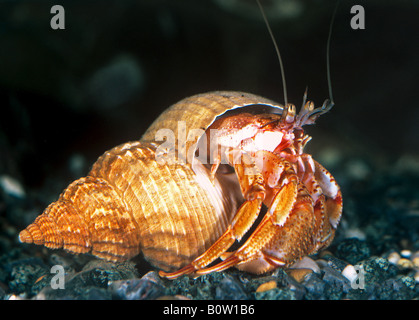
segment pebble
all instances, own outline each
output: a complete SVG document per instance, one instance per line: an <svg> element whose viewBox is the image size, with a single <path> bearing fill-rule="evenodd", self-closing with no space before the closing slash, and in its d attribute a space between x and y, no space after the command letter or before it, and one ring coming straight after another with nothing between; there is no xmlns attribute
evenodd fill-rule
<svg viewBox="0 0 419 320"><path fill-rule="evenodd" d="M270 290L271 290L277 287L277 285L276 281L273 280L262 284L257 288L256 292L264 292Z"/></svg>
<svg viewBox="0 0 419 320"><path fill-rule="evenodd" d="M157 300L191 300L191 299L185 296L181 295L176 295L172 296L164 295L165 296L161 296L156 299Z"/></svg>
<svg viewBox="0 0 419 320"><path fill-rule="evenodd" d="M24 198L26 194L24 189L18 180L15 179L7 175L4 175L0 176L0 186L4 191L6 194L19 198Z"/></svg>
<svg viewBox="0 0 419 320"><path fill-rule="evenodd" d="M356 238L349 238L343 240L337 244L335 255L336 257L349 263L354 265L360 261L368 258L371 254L371 250L366 242L360 240Z"/></svg>
<svg viewBox="0 0 419 320"><path fill-rule="evenodd" d="M414 278L417 284L418 282L419 284L419 271L416 271Z"/></svg>
<svg viewBox="0 0 419 320"><path fill-rule="evenodd" d="M402 257L406 258L410 258L411 254L411 251L409 250L402 250L400 254L401 254Z"/></svg>
<svg viewBox="0 0 419 320"><path fill-rule="evenodd" d="M391 252L387 258L388 261L393 264L397 264L401 258L400 254L396 252L392 252L392 254Z"/></svg>
<svg viewBox="0 0 419 320"><path fill-rule="evenodd" d="M154 299L165 294L164 287L161 280L158 276L156 272L150 271L140 279L137 278L112 282L111 287L112 294L114 298L126 300L147 300Z"/></svg>
<svg viewBox="0 0 419 320"><path fill-rule="evenodd" d="M242 284L234 277L230 275L226 274L225 276L215 288L215 300L247 300L248 298Z"/></svg>
<svg viewBox="0 0 419 320"><path fill-rule="evenodd" d="M381 257L372 256L361 263L362 264L358 265L364 269L364 274L365 284L367 287L375 285L378 285L384 281L393 278L399 273L400 269L395 265L391 263L385 258Z"/></svg>
<svg viewBox="0 0 419 320"><path fill-rule="evenodd" d="M310 274L314 272L313 271L312 269L304 268L300 268L298 269L289 269L288 268L287 273L292 277L299 283L303 282L306 277Z"/></svg>
<svg viewBox="0 0 419 320"><path fill-rule="evenodd" d="M397 265L403 268L413 268L413 262L410 260L405 258L401 258L397 263Z"/></svg>
<svg viewBox="0 0 419 320"><path fill-rule="evenodd" d="M358 274L354 266L352 265L348 265L343 269L342 274L343 276L348 279L351 283L355 281L357 279L358 275Z"/></svg>
<svg viewBox="0 0 419 320"><path fill-rule="evenodd" d="M415 266L419 267L419 251L417 251L413 253L412 254L410 258L415 265Z"/></svg>
<svg viewBox="0 0 419 320"><path fill-rule="evenodd" d="M309 275L304 283L304 287L306 291L305 298L306 299L310 300L317 299L326 299L329 298L325 296L325 290L327 286L325 282L321 279L320 275L316 274L317 273L313 273Z"/></svg>
<svg viewBox="0 0 419 320"><path fill-rule="evenodd" d="M310 269L314 272L316 273L320 273L320 268L318 264L312 259L306 256L300 260L292 265L291 268L292 269Z"/></svg>
<svg viewBox="0 0 419 320"><path fill-rule="evenodd" d="M351 288L350 283L347 278L342 275L342 273L328 265L324 265L322 269L324 273L322 280L325 282L325 290L329 292L327 294L329 299L343 299L344 294L348 293Z"/></svg>

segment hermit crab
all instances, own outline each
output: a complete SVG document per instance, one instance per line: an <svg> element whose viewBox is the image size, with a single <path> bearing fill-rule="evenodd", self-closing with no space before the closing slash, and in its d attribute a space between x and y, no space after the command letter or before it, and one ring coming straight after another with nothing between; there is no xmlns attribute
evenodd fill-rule
<svg viewBox="0 0 419 320"><path fill-rule="evenodd" d="M172 279L184 274L200 275L233 267L252 273L264 273L279 267L287 267L307 255L313 254L331 243L342 213L342 195L338 185L330 173L303 150L311 137L304 133L303 126L314 123L318 117L332 109L333 103L326 100L322 107L315 108L305 93L301 110L297 114L295 106L286 102L283 106L272 101L249 93L226 91L216 91L189 97L175 104L162 113L138 141L125 143L104 153L93 166L88 175L71 183L54 203L49 205L42 214L18 236L21 242L43 245L49 248L62 248L73 253L90 253L98 257L112 261L125 261L141 253L151 264L162 270L159 275ZM230 249L238 241L238 249Z"/></svg>
<svg viewBox="0 0 419 320"><path fill-rule="evenodd" d="M73 253L88 253L112 261L126 260L142 252L150 263L163 270L181 269L173 273L160 272L162 276L173 278L186 273L202 274L235 266L248 272L262 273L280 266L287 266L299 259L329 245L332 240L341 215L342 199L339 187L330 173L303 150L310 137L304 133L302 126L313 122L330 108L327 104L315 109L312 102L306 102L297 115L293 105L282 106L264 98L241 92L212 92L186 98L166 110L151 126L139 141L120 145L103 154L97 161L87 176L75 181L30 225L20 233L20 242L40 244L50 248L63 248ZM264 204L267 211L253 232L238 250L226 252L236 240L240 241L255 222ZM220 257L226 260L207 268L205 267Z"/></svg>

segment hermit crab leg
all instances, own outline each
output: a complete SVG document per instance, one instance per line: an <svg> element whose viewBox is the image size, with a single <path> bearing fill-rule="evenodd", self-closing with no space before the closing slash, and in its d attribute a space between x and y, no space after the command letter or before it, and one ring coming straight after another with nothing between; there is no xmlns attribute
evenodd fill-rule
<svg viewBox="0 0 419 320"><path fill-rule="evenodd" d="M325 204L325 197L323 194L317 201L314 206L314 215L316 220L315 233L314 231L316 244L313 251L315 252L322 248L333 239L334 234L334 230L330 223Z"/></svg>
<svg viewBox="0 0 419 320"><path fill-rule="evenodd" d="M262 199L258 198L257 199L245 201L239 209L233 222L226 231L210 248L184 268L171 273L160 271L159 275L169 279L173 279L185 274L191 273L206 266L223 254L236 240L240 240L242 237L251 226L256 218L261 208L262 203Z"/></svg>
<svg viewBox="0 0 419 320"><path fill-rule="evenodd" d="M300 155L302 171L300 174L300 179L307 189L313 202L313 212L315 219L314 235L313 240L314 238L315 245L313 249L316 251L323 246L322 244L332 235L331 226L326 212L325 203L326 199L322 189L315 176L314 173L316 169L315 163L311 156L307 154Z"/></svg>
<svg viewBox="0 0 419 320"><path fill-rule="evenodd" d="M181 269L172 273L168 273L161 271L159 272L160 276L166 277L169 279L173 279L181 275L191 273L208 265L222 255L236 240L240 240L250 228L256 219L261 209L262 203L265 197L265 189L263 185L263 178L260 172L255 174L238 174L241 187L246 186L244 189L245 198L247 199L240 207L235 215L231 224L220 238L206 251L188 265ZM248 161L244 161L234 165L237 172L243 173L247 169L253 169L254 165Z"/></svg>
<svg viewBox="0 0 419 320"><path fill-rule="evenodd" d="M273 223L268 214L266 214L261 222L255 231L249 239L236 251L229 255L229 257L223 261L211 267L200 269L195 272L199 275L204 275L213 272L219 272L227 269L238 264L240 261L248 260L249 256L253 256L259 252L258 248L259 249L263 247L272 237L274 233L273 230Z"/></svg>
<svg viewBox="0 0 419 320"><path fill-rule="evenodd" d="M303 170L300 179L307 188L313 203L314 214L316 223L315 224L314 237L316 244L312 251L315 252L329 244L333 239L334 233L342 211L342 198L340 190L332 175L309 155L307 154L302 154L301 158Z"/></svg>
<svg viewBox="0 0 419 320"><path fill-rule="evenodd" d="M240 255L240 249L235 252L225 254L220 258L228 260L222 265L219 264L213 267L197 271L198 275L214 271L221 271L231 266L235 266L240 270L257 274L263 273L275 269L280 266L287 266L294 258L295 254L300 255L304 254L307 249L311 247L312 243L309 238L303 237L299 231L295 232L295 226L300 224L303 220L304 226L303 228L309 235L314 226L313 207L313 203L307 189L301 182L298 185L298 190L296 200L288 217L283 225L274 225L269 215L265 215L265 220L260 224L260 228L264 228L265 232L269 228L273 235L267 243L258 251L253 254L250 253L246 258ZM291 245L294 249L293 255L289 256L286 249ZM253 234L260 232L262 237L266 235L258 229ZM256 238L253 238L252 242L255 242Z"/></svg>
<svg viewBox="0 0 419 320"><path fill-rule="evenodd" d="M297 197L297 179L295 175L291 176L287 173L287 180L289 180L279 191L272 202L271 209L274 208L273 213L270 209L254 232L240 248L232 254L225 260L209 268L201 269L196 271L197 274L201 275L216 271L222 271L235 265L243 261L248 261L255 257L271 240L276 235L278 226L282 226L293 208ZM286 264L282 261L277 259L273 256L266 254L264 258L272 264L279 265Z"/></svg>
<svg viewBox="0 0 419 320"><path fill-rule="evenodd" d="M321 214L319 215L324 215L326 220L323 233L323 236L320 241L319 247L323 247L329 244L333 237L329 236L334 234L334 232L340 220L343 204L341 191L333 176L321 165L313 159L315 168L314 177L321 188L324 195L322 201L315 206L315 214L317 213L316 210L320 210ZM329 235L324 232L329 228Z"/></svg>

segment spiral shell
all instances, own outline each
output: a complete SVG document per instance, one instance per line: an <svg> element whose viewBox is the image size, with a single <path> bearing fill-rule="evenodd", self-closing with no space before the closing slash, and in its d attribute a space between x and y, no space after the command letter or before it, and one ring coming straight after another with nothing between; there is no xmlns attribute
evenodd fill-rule
<svg viewBox="0 0 419 320"><path fill-rule="evenodd" d="M142 252L153 265L165 270L182 267L204 252L222 235L231 222L232 218L243 199L237 179L232 175L220 175L212 182L204 165L196 162L193 168L191 162L177 162L161 164L156 161L156 151L159 145L155 140L156 135L160 129L170 129L174 134L177 146L186 152L192 147L196 148L196 144L188 140L184 146L178 137L186 134L192 129L206 130L216 118L229 110L259 104L282 111L282 107L267 99L246 93L236 92L213 92L189 97L175 104L162 113L144 134L140 141L125 143L106 152L96 161L88 175L71 183L60 196L58 200L48 206L42 214L19 235L20 242L33 243L51 248L63 248L73 253L90 253L101 258L113 261L126 260ZM185 123L180 129L178 123Z"/></svg>

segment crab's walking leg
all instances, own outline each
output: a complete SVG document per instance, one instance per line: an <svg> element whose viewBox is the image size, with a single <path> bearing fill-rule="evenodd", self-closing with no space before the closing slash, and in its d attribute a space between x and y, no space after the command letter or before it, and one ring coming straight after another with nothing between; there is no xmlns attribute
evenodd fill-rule
<svg viewBox="0 0 419 320"><path fill-rule="evenodd" d="M318 233L318 243L315 251L328 246L333 239L336 229L341 217L343 204L342 199L342 195L339 187L332 175L321 165L317 161L313 160L315 169L314 178L322 190L322 195L316 203L314 209L316 219L320 219L321 223Z"/></svg>
<svg viewBox="0 0 419 320"><path fill-rule="evenodd" d="M298 189L298 179L293 168L289 162L282 160L272 153L267 151L259 151L253 155L254 162L249 162L249 158L234 167L244 195L247 200L239 209L231 225L215 244L189 265L173 273L160 272L160 275L172 279L184 274L195 272L199 275L205 274L215 271L222 271L241 262L250 260L261 254L262 248L277 234L277 227L284 224L291 212L296 201ZM204 268L209 264L224 253L236 240L240 240L256 219L266 195L265 185L269 189L269 193L275 193L270 196L267 204L269 208L268 212L264 217L254 232L240 248L225 260L209 268ZM266 253L264 260L277 266L285 263ZM251 173L256 169L256 174ZM254 166L255 162L259 164Z"/></svg>
<svg viewBox="0 0 419 320"><path fill-rule="evenodd" d="M269 210L253 233L240 248L223 261L209 268L197 270L196 273L200 275L216 271L221 271L231 267L239 263L250 261L259 258L271 265L279 266L285 263L274 256L262 252L262 250L271 240L277 233L278 227L283 226L293 209L296 202L298 189L298 180L293 168L288 162L282 160L270 152L264 151L258 151L255 157L256 161L262 160L263 164L261 166L265 182L270 181L267 185L271 192L274 191L274 195L271 200L267 203ZM271 184L276 181L275 185Z"/></svg>
<svg viewBox="0 0 419 320"><path fill-rule="evenodd" d="M217 271L222 271L242 262L249 262L256 259L261 259L260 263L266 262L275 267L286 264L274 256L262 251L262 250L272 239L277 233L278 227L283 225L292 211L296 201L297 193L297 180L295 175L288 174L286 180L288 180L282 187L276 195L271 205L270 209L256 229L253 233L242 246L225 260L209 268L201 269L196 271L197 274L201 275ZM252 267L259 268L259 264Z"/></svg>
<svg viewBox="0 0 419 320"><path fill-rule="evenodd" d="M299 181L297 196L292 210L283 225L275 225L274 235L270 241L258 252L254 255L249 257L245 260L240 261L236 266L239 270L258 274L267 272L275 269L280 266L288 266L300 257L302 257L313 244L312 232L315 224L313 213L313 202L306 187Z"/></svg>
<svg viewBox="0 0 419 320"><path fill-rule="evenodd" d="M248 159L240 162L236 160L234 165L246 200L240 207L235 215L231 224L220 238L206 251L188 265L175 272L169 273L159 271L160 276L166 277L169 279L173 279L181 275L190 273L202 268L211 263L227 250L236 240L240 240L251 227L259 214L265 195L265 189L263 185L263 178L261 173L257 171L247 154L240 155ZM248 170L247 173L254 173L252 174L241 174Z"/></svg>

